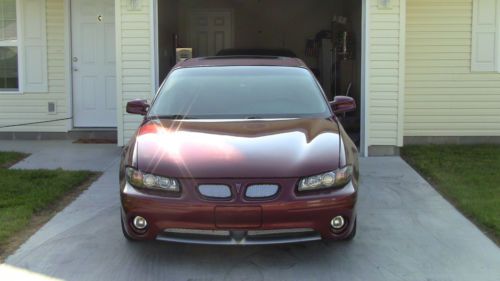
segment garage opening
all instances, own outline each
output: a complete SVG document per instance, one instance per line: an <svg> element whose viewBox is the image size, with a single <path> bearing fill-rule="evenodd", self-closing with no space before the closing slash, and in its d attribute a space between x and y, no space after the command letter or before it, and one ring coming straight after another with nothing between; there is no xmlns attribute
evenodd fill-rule
<svg viewBox="0 0 500 281"><path fill-rule="evenodd" d="M360 141L361 116L362 28L362 0L210 0L160 0L157 5L158 37L158 77L161 84L171 68L181 59L191 56L195 57L240 54L273 54L287 56L295 56L303 60L312 70L322 85L327 96L331 101L336 96L345 95L353 97L358 102L358 110L341 117L346 130L359 147Z"/></svg>

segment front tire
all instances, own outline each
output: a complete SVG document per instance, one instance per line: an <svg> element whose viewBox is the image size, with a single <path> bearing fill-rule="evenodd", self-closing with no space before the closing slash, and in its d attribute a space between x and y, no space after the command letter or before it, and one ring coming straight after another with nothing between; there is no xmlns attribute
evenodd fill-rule
<svg viewBox="0 0 500 281"><path fill-rule="evenodd" d="M346 237L345 241L351 241L355 238L357 230L357 219L355 219L354 224L353 230L351 232L348 237Z"/></svg>

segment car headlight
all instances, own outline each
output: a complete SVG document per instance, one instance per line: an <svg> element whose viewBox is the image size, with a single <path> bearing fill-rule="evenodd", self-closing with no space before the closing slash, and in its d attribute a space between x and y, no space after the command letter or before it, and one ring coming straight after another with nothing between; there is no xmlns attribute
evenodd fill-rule
<svg viewBox="0 0 500 281"><path fill-rule="evenodd" d="M130 167L126 167L126 177L128 182L135 187L141 188L162 190L172 192L180 192L180 184L176 179L163 177L145 173Z"/></svg>
<svg viewBox="0 0 500 281"><path fill-rule="evenodd" d="M346 166L346 167L330 172L322 174L301 179L299 184L298 191L308 191L325 189L332 188L340 188L345 186L351 180L353 171L352 166Z"/></svg>

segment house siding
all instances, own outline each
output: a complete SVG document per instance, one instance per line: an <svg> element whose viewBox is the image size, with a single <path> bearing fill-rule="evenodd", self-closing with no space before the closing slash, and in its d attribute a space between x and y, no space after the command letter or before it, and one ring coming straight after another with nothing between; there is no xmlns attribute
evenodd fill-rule
<svg viewBox="0 0 500 281"><path fill-rule="evenodd" d="M9 125L45 121L65 118L69 117L68 102L68 95L66 92L65 72L66 73L64 51L65 53L65 4L64 0L46 0L47 41L48 61L48 81L49 91L46 93L30 93L12 94L0 93L0 127ZM59 121L49 123L0 129L0 131L17 132L66 132L68 128L68 121ZM57 107L57 114L48 114L48 102L55 102Z"/></svg>
<svg viewBox="0 0 500 281"><path fill-rule="evenodd" d="M404 20L404 12L405 0L393 0L390 8L380 8L378 0L369 0L370 5L368 18L369 38L368 54L369 58L367 107L367 146L402 146L403 126L403 93L404 73L401 68L403 63L401 61L404 50L404 40L402 40L404 32L401 27Z"/></svg>
<svg viewBox="0 0 500 281"><path fill-rule="evenodd" d="M142 119L140 116L127 114L125 109L128 101L135 99L146 99L150 101L154 95L154 90L152 68L153 55L151 45L153 41L151 37L151 1L142 1L141 7L137 10L130 10L128 6L128 1L122 0L116 0L117 10L120 10L117 14L118 29L117 40L117 50L118 96L118 104L123 106L118 111L118 139L119 145L124 145L132 137L139 125Z"/></svg>
<svg viewBox="0 0 500 281"><path fill-rule="evenodd" d="M471 58L473 5L472 0L408 0L406 81L405 118L404 134L409 137L432 136L442 137L459 136L500 136L500 73L471 72Z"/></svg>

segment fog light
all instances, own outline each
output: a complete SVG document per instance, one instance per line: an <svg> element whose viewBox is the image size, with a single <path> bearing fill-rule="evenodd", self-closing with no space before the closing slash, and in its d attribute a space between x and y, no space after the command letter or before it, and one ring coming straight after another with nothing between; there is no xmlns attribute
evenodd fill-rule
<svg viewBox="0 0 500 281"><path fill-rule="evenodd" d="M345 223L345 219L341 216L335 216L331 221L331 225L333 229L338 230L342 229L344 227Z"/></svg>
<svg viewBox="0 0 500 281"><path fill-rule="evenodd" d="M144 230L147 226L148 224L145 218L138 216L136 216L133 221L133 224L136 229L140 230Z"/></svg>

